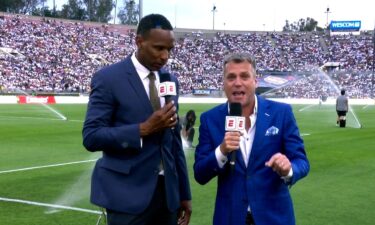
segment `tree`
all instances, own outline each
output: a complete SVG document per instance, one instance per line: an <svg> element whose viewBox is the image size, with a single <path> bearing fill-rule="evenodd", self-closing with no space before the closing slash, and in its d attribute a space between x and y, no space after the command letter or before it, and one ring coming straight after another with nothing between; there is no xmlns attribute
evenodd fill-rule
<svg viewBox="0 0 375 225"><path fill-rule="evenodd" d="M12 11L14 7L14 3L17 1L13 0L4 0L0 1L0 11L7 12L12 12Z"/></svg>
<svg viewBox="0 0 375 225"><path fill-rule="evenodd" d="M324 29L318 26L318 22L312 18L307 17L306 19L300 19L296 22L293 22L291 25L287 19L286 22L283 28L283 31L286 32L304 32L317 31L321 31Z"/></svg>
<svg viewBox="0 0 375 225"><path fill-rule="evenodd" d="M93 21L106 23L110 20L112 19L111 12L114 6L113 0L84 0L87 10L87 16L89 21Z"/></svg>
<svg viewBox="0 0 375 225"><path fill-rule="evenodd" d="M47 7L40 7L42 8L37 8L33 10L31 14L34 16L39 16L52 17L56 17L56 15L54 15L52 10Z"/></svg>
<svg viewBox="0 0 375 225"><path fill-rule="evenodd" d="M124 7L119 11L118 15L121 24L133 25L137 25L139 21L139 9L138 5L133 1L135 0L124 0Z"/></svg>
<svg viewBox="0 0 375 225"><path fill-rule="evenodd" d="M283 32L286 32L291 31L291 25L289 24L289 20L287 20L286 19L285 24L283 28Z"/></svg>
<svg viewBox="0 0 375 225"><path fill-rule="evenodd" d="M12 13L27 14L31 14L38 6L43 4L47 0L1 0L0 3L0 11L3 11Z"/></svg>
<svg viewBox="0 0 375 225"><path fill-rule="evenodd" d="M68 3L69 4L64 4L60 13L60 15L62 18L78 20L83 20L87 19L86 15L87 13L85 9L84 4L82 0L69 0Z"/></svg>

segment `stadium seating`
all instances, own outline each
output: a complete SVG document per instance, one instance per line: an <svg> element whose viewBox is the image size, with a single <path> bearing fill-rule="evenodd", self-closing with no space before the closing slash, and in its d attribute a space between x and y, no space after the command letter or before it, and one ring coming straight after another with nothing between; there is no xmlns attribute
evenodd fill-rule
<svg viewBox="0 0 375 225"><path fill-rule="evenodd" d="M323 95L333 96L338 95L333 86L345 87L349 96L353 98L368 98L371 94L373 55L372 33L363 31L359 36L348 35L336 36L330 36L326 33L310 33L298 32L294 33L274 32L218 32L210 36L204 35L199 31L184 32L176 30L179 37L167 67L178 76L182 94L189 94L198 89L220 90L222 86L222 66L223 58L228 52L239 51L247 51L254 55L257 61L259 77L272 72L281 72L299 78L291 85L276 90L282 97L301 98L317 98ZM99 26L93 26L84 23L40 18L36 20L14 15L8 15L0 18L0 82L1 92L15 92L24 91L28 92L75 93L88 93L92 74L102 66L119 61L136 49L134 41L135 33L130 29L122 29L114 30L105 25ZM321 74L320 68L325 62L340 62L340 67L328 73L328 77Z"/></svg>

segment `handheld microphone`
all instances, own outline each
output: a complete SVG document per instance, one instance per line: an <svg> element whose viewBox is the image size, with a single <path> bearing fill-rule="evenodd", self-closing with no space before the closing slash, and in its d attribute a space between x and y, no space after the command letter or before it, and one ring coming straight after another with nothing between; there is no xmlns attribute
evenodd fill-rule
<svg viewBox="0 0 375 225"><path fill-rule="evenodd" d="M229 110L229 116L226 116L226 120L225 129L227 131L243 131L245 128L245 119L242 115L242 108L241 103L239 103L233 102L235 103L230 103ZM232 152L231 155L230 166L232 171L234 170L236 158L236 152Z"/></svg>
<svg viewBox="0 0 375 225"><path fill-rule="evenodd" d="M160 73L159 71L160 83L158 87L158 91L159 97L165 97L165 101L167 105L172 99L172 96L176 96L177 95L176 90L176 83L171 81L171 76L168 72Z"/></svg>

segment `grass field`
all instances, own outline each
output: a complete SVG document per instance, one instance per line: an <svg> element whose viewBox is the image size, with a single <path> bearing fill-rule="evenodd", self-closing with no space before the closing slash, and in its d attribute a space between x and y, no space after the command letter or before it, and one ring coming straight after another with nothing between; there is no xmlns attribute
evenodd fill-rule
<svg viewBox="0 0 375 225"><path fill-rule="evenodd" d="M0 105L0 225L95 225L98 218L99 209L89 203L90 174L95 161L101 154L86 152L82 145L81 131L86 105L52 105L53 108L69 119L65 122L49 109L41 105ZM311 170L308 176L292 187L291 192L293 197L297 223L299 225L371 225L375 224L375 106L353 106L354 116L351 112L348 117L348 127L344 129L335 126L336 113L332 105L317 106L295 105L293 109L306 145L306 149L311 165ZM193 180L192 169L194 158L194 151L188 150L187 155L193 198L193 206L192 225L211 225L216 185L215 180L202 187ZM198 115L214 105L190 104L181 106L181 116L189 109L195 109ZM357 119L362 125L362 129L354 128L358 126ZM67 209L58 209L63 206L71 208ZM196 144L198 135L194 138Z"/></svg>

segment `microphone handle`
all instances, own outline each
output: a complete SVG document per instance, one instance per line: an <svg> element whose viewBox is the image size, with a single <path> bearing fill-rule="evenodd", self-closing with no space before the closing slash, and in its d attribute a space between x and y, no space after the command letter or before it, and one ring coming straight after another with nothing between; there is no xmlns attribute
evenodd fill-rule
<svg viewBox="0 0 375 225"><path fill-rule="evenodd" d="M165 104L167 104L172 101L172 96L170 95L168 95L164 97L165 99ZM174 128L176 127L171 127L172 130L176 129Z"/></svg>
<svg viewBox="0 0 375 225"><path fill-rule="evenodd" d="M236 151L232 151L231 153L230 168L232 172L234 172L236 161Z"/></svg>
<svg viewBox="0 0 375 225"><path fill-rule="evenodd" d="M165 104L167 104L172 101L172 96L170 95L166 96L165 97Z"/></svg>

